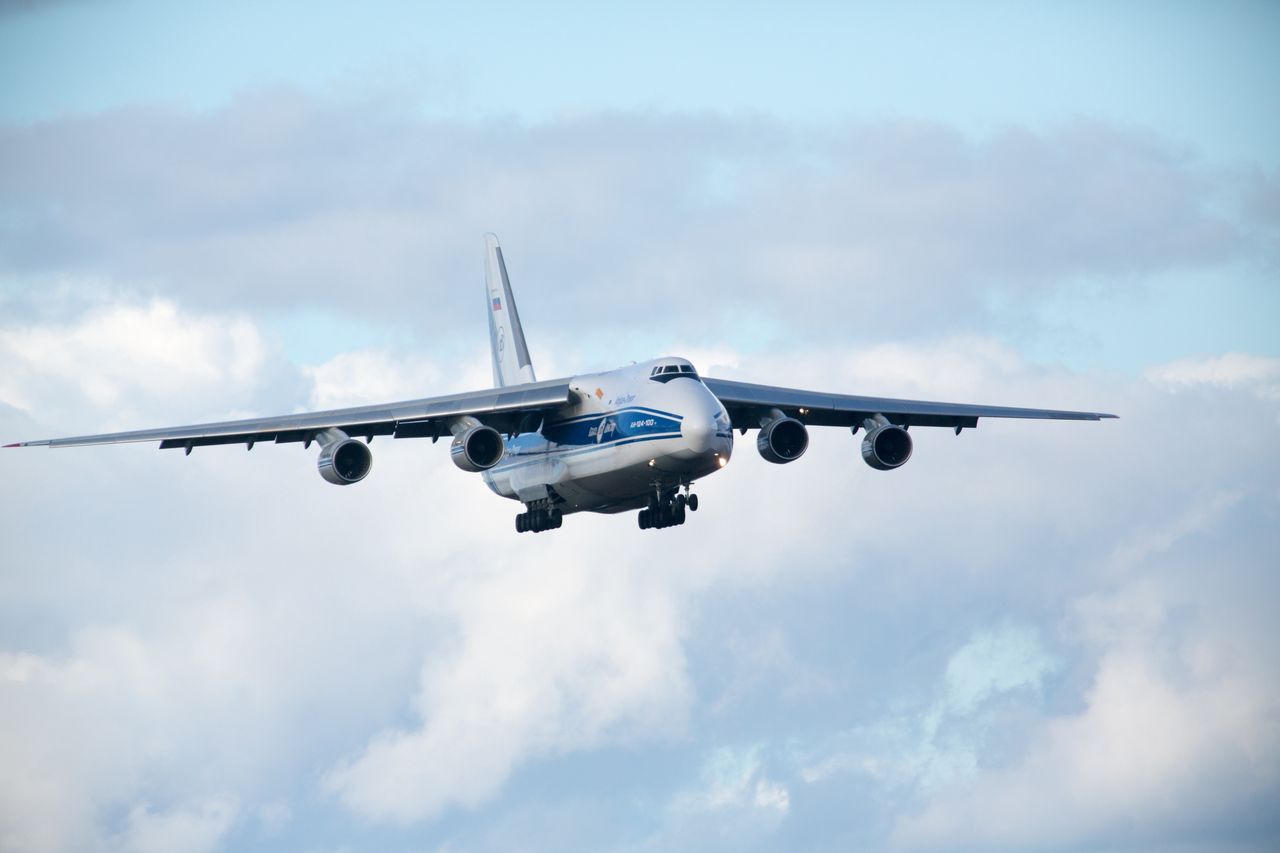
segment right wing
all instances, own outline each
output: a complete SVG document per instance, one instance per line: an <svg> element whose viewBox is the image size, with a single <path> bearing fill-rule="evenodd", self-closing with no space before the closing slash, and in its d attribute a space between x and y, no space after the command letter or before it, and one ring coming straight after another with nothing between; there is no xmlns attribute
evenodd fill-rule
<svg viewBox="0 0 1280 853"><path fill-rule="evenodd" d="M570 402L570 387L568 379L560 379L401 402L271 417L124 432L19 442L5 447L43 446L56 447L159 441L161 449L181 448L188 451L195 446L244 443L250 447L257 442L310 442L327 429L338 429L352 437L363 437L371 441L374 435L392 435L397 438L449 436L451 422L468 415L506 434L524 431L527 416L542 416Z"/></svg>
<svg viewBox="0 0 1280 853"><path fill-rule="evenodd" d="M878 414L883 415L892 423L901 426L945 426L957 430L975 427L979 418L1018 418L1097 421L1117 417L1106 413L1006 407L833 394L703 377L704 383L724 405L734 428L746 430L760 427L761 418L775 408L812 426L855 426Z"/></svg>

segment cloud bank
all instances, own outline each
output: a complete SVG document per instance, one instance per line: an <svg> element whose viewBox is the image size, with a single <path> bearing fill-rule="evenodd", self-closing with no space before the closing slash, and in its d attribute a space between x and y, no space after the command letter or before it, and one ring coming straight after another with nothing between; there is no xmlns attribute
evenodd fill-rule
<svg viewBox="0 0 1280 853"><path fill-rule="evenodd" d="M1033 362L1016 346L1067 293L1105 312L1119 299L1162 298L1165 278L1269 267L1277 260L1273 178L1228 173L1141 130L1086 122L973 137L927 121L886 121L802 129L765 118L625 113L531 124L499 119L465 123L420 118L393 102L323 102L278 90L201 115L139 107L0 130L0 433L10 440L361 403L486 385L489 373L478 309L478 234L503 233L541 376L675 351L711 375L887 395L1120 412L1109 424L987 423L960 436L920 429L913 463L890 476L865 469L848 434L824 431L795 466L767 466L744 441L730 469L698 486L705 507L688 526L645 537L628 517L573 518L553 536L516 537L506 505L427 442L376 441L374 474L354 490L324 486L298 447L204 448L189 457L142 447L4 452L0 647L0 850L423 849L1148 849L1276 846L1280 652L1271 623L1280 512L1276 359L1244 348L1147 360L1130 376Z"/></svg>
<svg viewBox="0 0 1280 853"><path fill-rule="evenodd" d="M323 311L350 325L378 324L424 340L455 339L454 319L475 308L477 235L491 229L505 236L532 327L597 340L656 333L670 324L689 335L751 329L755 339L809 335L866 340L988 324L993 303L1033 317L1037 301L1084 286L1138 293L1144 275L1203 269L1276 253L1275 220L1257 200L1266 176L1241 179L1138 130L1082 121L1039 131L1013 128L978 139L927 121L884 121L804 130L772 119L623 113L531 124L499 119L468 123L416 118L398 102L322 102L285 90L243 97L224 109L197 114L138 108L0 129L0 193L6 214L0 226L0 273L14 283L92 276L113 290L171 298L204 310ZM676 299L685 311L661 311ZM634 304L619 311L619 293Z"/></svg>
<svg viewBox="0 0 1280 853"><path fill-rule="evenodd" d="M9 453L9 483L26 484L24 507L1 522L7 543L2 796L5 849L224 849L276 838L310 808L335 806L402 839L498 848L485 816L541 768L588 755L666 754L690 739L707 753L700 767L662 769L644 782L625 818L631 840L589 824L568 843L602 846L773 847L813 842L815 827L873 848L1086 847L1120 840L1138 850L1239 828L1247 840L1276 836L1266 805L1277 790L1277 649L1267 628L1277 512L1274 399L1233 382L1163 382L1200 371L1170 364L1141 379L1100 381L1032 367L999 345L962 338L904 354L894 346L719 355L743 376L824 364L839 387L894 386L899 392L1009 401L1035 396L1122 410L1123 421L1102 425L989 424L962 437L923 432L914 463L889 479L861 469L849 439L820 434L803 462L779 471L743 451L730 470L703 485L707 511L667 540L636 538L629 519L573 519L560 538L529 542L510 535L506 508L424 443L374 443L379 466L361 490L323 489L305 453L213 450L188 457L145 449ZM171 392L224 401L256 398L264 372L297 385L299 402L337 399L365 369L387 378L384 391L439 375L441 365L356 351L320 368L291 366L262 329L238 314L200 314L149 303L0 335L17 367L6 385L5 432L29 423L53 398L88 426L112 424L125 397L142 417L159 417ZM182 392L103 391L97 377L122 377L172 333L217 355L183 375ZM1233 411L1233 454L1207 456L1221 425L1185 411ZM721 663L772 661L784 663L728 685ZM525 811L501 812L512 833L541 831ZM42 334L67 363L22 346ZM847 804L815 818L824 797ZM589 802L602 793L558 783ZM726 829L750 817L750 838ZM921 626L933 637L920 658Z"/></svg>

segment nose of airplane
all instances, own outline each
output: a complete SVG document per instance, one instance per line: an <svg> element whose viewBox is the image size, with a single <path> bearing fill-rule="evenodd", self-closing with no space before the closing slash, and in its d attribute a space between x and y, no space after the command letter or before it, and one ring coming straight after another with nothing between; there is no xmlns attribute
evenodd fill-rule
<svg viewBox="0 0 1280 853"><path fill-rule="evenodd" d="M667 384L670 409L681 413L682 448L668 456L667 464L696 477L724 466L732 451L733 442L729 422L718 399L702 383L683 380Z"/></svg>
<svg viewBox="0 0 1280 853"><path fill-rule="evenodd" d="M686 395L682 401L682 434L689 449L698 454L714 453L727 455L732 444L731 434L728 420L718 399L704 386L697 384L684 389Z"/></svg>
<svg viewBox="0 0 1280 853"><path fill-rule="evenodd" d="M715 419L715 411L706 406L699 406L693 411L688 412L683 419L681 427L682 434L691 449L698 453L704 453L712 449L715 442L717 429Z"/></svg>

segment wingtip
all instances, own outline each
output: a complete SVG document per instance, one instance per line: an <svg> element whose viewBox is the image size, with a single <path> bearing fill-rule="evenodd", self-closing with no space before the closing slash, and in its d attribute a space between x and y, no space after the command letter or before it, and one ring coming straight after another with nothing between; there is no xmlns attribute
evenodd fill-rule
<svg viewBox="0 0 1280 853"><path fill-rule="evenodd" d="M15 448L23 446L22 443L11 443L3 445L4 448Z"/></svg>

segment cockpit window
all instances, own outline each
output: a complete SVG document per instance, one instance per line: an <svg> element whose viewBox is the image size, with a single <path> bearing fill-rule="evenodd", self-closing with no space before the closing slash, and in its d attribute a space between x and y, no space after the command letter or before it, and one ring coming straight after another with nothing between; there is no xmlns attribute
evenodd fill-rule
<svg viewBox="0 0 1280 853"><path fill-rule="evenodd" d="M702 382L693 366L688 364L670 364L656 366L652 368L650 376L651 380L661 383L665 383L677 378L687 377L699 382Z"/></svg>

